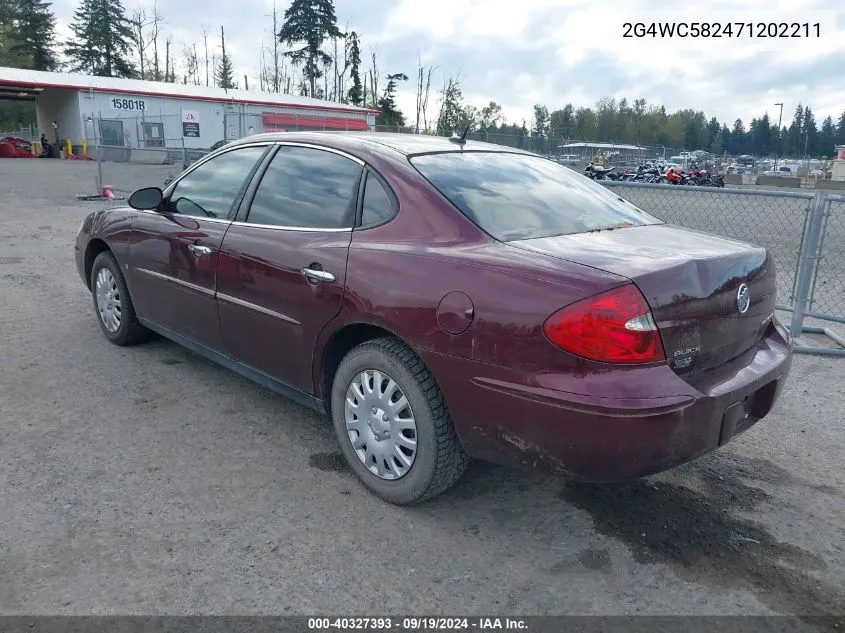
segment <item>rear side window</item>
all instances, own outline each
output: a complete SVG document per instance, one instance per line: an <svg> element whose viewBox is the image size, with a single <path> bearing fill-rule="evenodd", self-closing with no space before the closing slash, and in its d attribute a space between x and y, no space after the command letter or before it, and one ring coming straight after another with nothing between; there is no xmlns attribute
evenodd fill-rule
<svg viewBox="0 0 845 633"><path fill-rule="evenodd" d="M294 146L282 146L272 160L261 180L254 197L246 221L251 224L310 229L326 229L351 228L354 222L354 216L361 165L346 157L324 150Z"/></svg>
<svg viewBox="0 0 845 633"><path fill-rule="evenodd" d="M487 152L452 152L411 157L411 164L465 215L484 231L502 242L587 232L595 230L662 223L662 222L621 198L612 191L565 167L543 158L527 155Z"/></svg>
<svg viewBox="0 0 845 633"><path fill-rule="evenodd" d="M386 185L373 173L369 172L366 180L362 208L362 226L365 227L381 224L393 218L396 213L396 209L393 197L388 192Z"/></svg>

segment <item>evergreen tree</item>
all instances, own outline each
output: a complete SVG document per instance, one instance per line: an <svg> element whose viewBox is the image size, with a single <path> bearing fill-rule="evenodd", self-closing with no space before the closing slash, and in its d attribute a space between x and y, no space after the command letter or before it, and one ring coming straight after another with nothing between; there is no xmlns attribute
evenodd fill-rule
<svg viewBox="0 0 845 633"><path fill-rule="evenodd" d="M736 119L731 135L731 144L727 151L732 154L741 154L746 153L746 138L744 125L741 119Z"/></svg>
<svg viewBox="0 0 845 633"><path fill-rule="evenodd" d="M349 60L350 68L350 76L352 84L347 93L347 97L350 103L356 106L361 106L363 102L363 88L360 75L361 57L359 36L353 30L349 35L346 44L347 51L345 57Z"/></svg>
<svg viewBox="0 0 845 633"><path fill-rule="evenodd" d="M0 65L12 67L18 66L15 62L15 57L12 52L12 48L15 43L13 36L14 32L13 19L15 12L12 0L0 0Z"/></svg>
<svg viewBox="0 0 845 633"><path fill-rule="evenodd" d="M277 36L281 42L289 46L303 43L302 47L283 53L296 65L303 64L302 75L309 82L310 95L314 96L317 92L316 81L324 75L323 68L333 60L321 47L325 40L332 37L343 37L342 33L337 26L337 22L333 0L294 0L284 14L284 22Z"/></svg>
<svg viewBox="0 0 845 633"><path fill-rule="evenodd" d="M446 136L458 131L463 117L463 107L462 109L463 96L459 81L449 78L446 86L440 91L441 105L436 127L436 133L442 136Z"/></svg>
<svg viewBox="0 0 845 633"><path fill-rule="evenodd" d="M214 77L217 87L228 89L235 89L234 69L231 57L226 51L225 42L225 36L223 27L221 25L221 42L222 52L221 57L214 72Z"/></svg>
<svg viewBox="0 0 845 633"><path fill-rule="evenodd" d="M71 60L71 69L98 76L131 78L136 76L134 65L128 60L134 37L130 23L127 19L121 0L81 0L74 15L74 20L70 27L74 35L74 39L66 44L65 53Z"/></svg>
<svg viewBox="0 0 845 633"><path fill-rule="evenodd" d="M800 102L795 110L793 120L787 131L783 146L783 151L785 155L792 156L798 156L803 147L802 142L803 135L802 132L804 117L804 109Z"/></svg>
<svg viewBox="0 0 845 633"><path fill-rule="evenodd" d="M721 130L715 134L715 136L709 147L710 152L715 155L721 155L724 151L725 143L725 139Z"/></svg>
<svg viewBox="0 0 845 633"><path fill-rule="evenodd" d="M541 137L548 137L550 118L548 107L539 104L534 104L534 126L531 134Z"/></svg>
<svg viewBox="0 0 845 633"><path fill-rule="evenodd" d="M833 153L836 142L836 129L832 117L828 115L823 122L817 145L814 154L821 156L828 156Z"/></svg>
<svg viewBox="0 0 845 633"><path fill-rule="evenodd" d="M845 145L845 111L843 111L838 121L837 125L836 140L836 144L840 144Z"/></svg>
<svg viewBox="0 0 845 633"><path fill-rule="evenodd" d="M557 141L561 141L570 137L572 133L574 125L574 107L570 102L561 110L556 110L550 114L549 133L549 137Z"/></svg>
<svg viewBox="0 0 845 633"><path fill-rule="evenodd" d="M377 117L376 125L395 126L400 127L405 125L405 119L404 114L397 108L395 101L395 94L398 81L408 81L408 76L403 73L398 73L386 75L388 82L383 95L379 100L377 105L381 112Z"/></svg>
<svg viewBox="0 0 845 633"><path fill-rule="evenodd" d="M804 116L802 129L803 135L803 144L800 150L799 154L803 156L810 154L815 149L818 132L816 125L815 118L811 108L809 106L804 109Z"/></svg>
<svg viewBox="0 0 845 633"><path fill-rule="evenodd" d="M14 0L14 43L11 48L12 52L24 59L27 66L36 70L51 71L59 66L54 48L56 39L55 28L55 17L50 8L50 2L43 0Z"/></svg>

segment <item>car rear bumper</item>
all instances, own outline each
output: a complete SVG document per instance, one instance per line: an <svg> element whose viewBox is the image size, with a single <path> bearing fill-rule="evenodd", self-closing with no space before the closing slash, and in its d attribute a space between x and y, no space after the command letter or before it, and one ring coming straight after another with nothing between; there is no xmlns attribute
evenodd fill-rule
<svg viewBox="0 0 845 633"><path fill-rule="evenodd" d="M660 397L605 398L571 391L574 375L561 375L559 385L571 388L567 391L542 386L555 383L547 376L529 381L530 385L501 379L487 366L484 377L474 373L468 387L465 372L480 369L470 361L459 361L464 366L459 369L443 357L427 359L444 390L459 436L471 456L513 466L525 466L543 469L590 481L622 481L657 473L679 465L722 446L767 415L779 397L791 366L793 340L783 327L773 324L755 349L696 384L689 384L662 366ZM645 379L652 382L657 373ZM457 373L463 374L463 386Z"/></svg>

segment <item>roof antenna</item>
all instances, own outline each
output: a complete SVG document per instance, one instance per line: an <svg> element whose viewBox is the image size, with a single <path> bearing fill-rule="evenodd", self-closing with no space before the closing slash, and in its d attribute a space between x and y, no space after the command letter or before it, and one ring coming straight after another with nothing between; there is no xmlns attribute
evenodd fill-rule
<svg viewBox="0 0 845 633"><path fill-rule="evenodd" d="M466 137L470 126L471 125L467 124L463 131L463 132L460 136L453 134L449 139L449 141L454 143L458 145L463 149L463 147L466 143Z"/></svg>

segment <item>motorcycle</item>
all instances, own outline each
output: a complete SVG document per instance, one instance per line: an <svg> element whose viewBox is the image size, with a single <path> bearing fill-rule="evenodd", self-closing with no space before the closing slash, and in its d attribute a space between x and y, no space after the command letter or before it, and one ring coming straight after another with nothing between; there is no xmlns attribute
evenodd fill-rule
<svg viewBox="0 0 845 633"><path fill-rule="evenodd" d="M591 179L594 180L616 179L609 175L614 170L611 168L604 168L591 163L584 169L584 174Z"/></svg>
<svg viewBox="0 0 845 633"><path fill-rule="evenodd" d="M669 168L659 182L666 182L673 185L679 185L684 184L686 180L681 174L682 170L677 170L674 168Z"/></svg>
<svg viewBox="0 0 845 633"><path fill-rule="evenodd" d="M640 166L635 180L636 180L652 184L657 183L662 174L661 168L651 165L646 165L644 166Z"/></svg>

